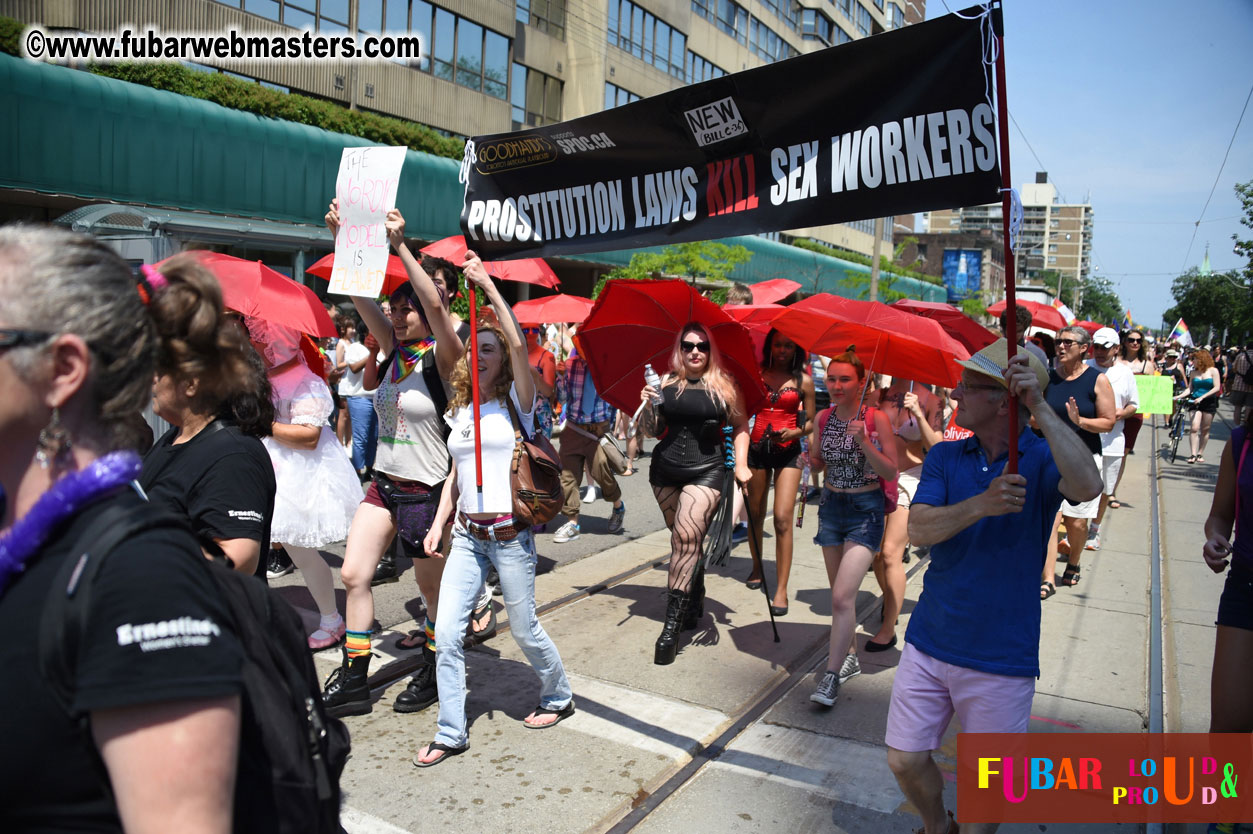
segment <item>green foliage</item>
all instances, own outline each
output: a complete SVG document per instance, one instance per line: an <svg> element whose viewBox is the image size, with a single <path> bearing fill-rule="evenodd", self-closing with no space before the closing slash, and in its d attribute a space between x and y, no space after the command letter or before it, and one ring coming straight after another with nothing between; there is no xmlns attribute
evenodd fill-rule
<svg viewBox="0 0 1253 834"><path fill-rule="evenodd" d="M1120 298L1114 290L1111 280L1097 276L1092 276L1081 282L1070 275L1062 276L1061 289L1061 298L1074 312L1079 319L1093 321L1106 325L1115 320L1121 320L1125 311ZM1057 290L1059 273L1052 270L1039 272L1036 279L1052 292Z"/></svg>
<svg viewBox="0 0 1253 834"><path fill-rule="evenodd" d="M1246 228L1253 229L1253 180L1235 185L1235 191L1241 202L1243 215L1241 222ZM1238 235L1233 235L1234 246L1233 251L1239 256L1247 259L1248 263L1243 270L1243 278L1253 284L1253 240L1241 240Z"/></svg>
<svg viewBox="0 0 1253 834"><path fill-rule="evenodd" d="M413 122L349 109L341 105L293 93L284 93L253 82L220 73L197 70L172 62L100 65L94 64L89 67L91 73L212 102L233 109L252 113L265 117L295 122L392 146L406 146L414 150L459 160L463 157L463 141L445 137L430 128ZM0 50L20 56L20 36L25 24L10 18L0 17Z"/></svg>
<svg viewBox="0 0 1253 834"><path fill-rule="evenodd" d="M982 321L986 316L986 307L988 306L983 299L972 297L963 300L957 305L964 314L977 321Z"/></svg>
<svg viewBox="0 0 1253 834"><path fill-rule="evenodd" d="M660 252L638 252L633 254L629 264L619 267L608 273L599 280L592 294L593 299L598 298L606 282L613 279L645 280L658 276L682 277L690 281L715 282L726 281L729 273L736 267L749 261L753 253L741 244L733 246L716 241L699 241L667 246ZM715 291L714 295L721 291L722 299L719 303L725 303L726 289Z"/></svg>
<svg viewBox="0 0 1253 834"><path fill-rule="evenodd" d="M866 266L872 266L872 258L861 254L839 249L828 245L808 240L797 239L791 242L793 246ZM911 268L895 264L886 256L881 255L880 260L881 275L890 272L895 275L909 277L929 283L939 285L943 283L942 278L926 274Z"/></svg>
<svg viewBox="0 0 1253 834"><path fill-rule="evenodd" d="M1198 344L1211 327L1218 333L1228 328L1232 340L1242 340L1242 333L1253 332L1253 298L1248 287L1240 281L1241 272L1201 274L1196 267L1174 279L1171 291L1177 303L1163 314L1167 327L1172 326L1182 316Z"/></svg>

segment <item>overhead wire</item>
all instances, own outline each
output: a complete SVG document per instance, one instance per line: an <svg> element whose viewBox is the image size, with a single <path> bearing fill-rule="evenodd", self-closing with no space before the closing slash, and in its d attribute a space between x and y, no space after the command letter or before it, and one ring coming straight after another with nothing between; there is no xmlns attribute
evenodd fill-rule
<svg viewBox="0 0 1253 834"><path fill-rule="evenodd" d="M1192 246L1194 245L1199 226L1216 189L1233 145L1248 107L1250 99L1253 99L1253 85L1250 90L1233 131L1231 139L1221 162L1209 195L1194 226L1193 234L1187 249L1181 270L1186 269Z"/></svg>

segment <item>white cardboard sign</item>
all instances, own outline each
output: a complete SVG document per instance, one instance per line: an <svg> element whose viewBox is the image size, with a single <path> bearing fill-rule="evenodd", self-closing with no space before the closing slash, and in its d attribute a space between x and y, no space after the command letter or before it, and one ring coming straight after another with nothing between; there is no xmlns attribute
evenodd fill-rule
<svg viewBox="0 0 1253 834"><path fill-rule="evenodd" d="M388 210L395 207L399 180L407 149L403 147L355 147L344 149L337 178L336 193L340 223L335 242L335 255L328 291L332 293L375 298L382 292L389 253L389 245L384 224Z"/></svg>

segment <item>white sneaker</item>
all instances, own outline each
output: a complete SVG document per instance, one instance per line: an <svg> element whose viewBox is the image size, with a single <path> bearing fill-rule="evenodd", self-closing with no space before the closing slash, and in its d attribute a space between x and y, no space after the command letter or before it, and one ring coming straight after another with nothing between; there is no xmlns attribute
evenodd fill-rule
<svg viewBox="0 0 1253 834"><path fill-rule="evenodd" d="M582 503L591 503L595 501L598 493L598 487L594 485L588 485L584 490L581 497Z"/></svg>
<svg viewBox="0 0 1253 834"><path fill-rule="evenodd" d="M580 531L579 523L572 521L568 521L557 530L553 537L554 543L565 543L573 540L579 537Z"/></svg>
<svg viewBox="0 0 1253 834"><path fill-rule="evenodd" d="M1085 550L1094 551L1099 550L1101 546L1100 532L1098 526L1094 524L1090 526L1085 546Z"/></svg>

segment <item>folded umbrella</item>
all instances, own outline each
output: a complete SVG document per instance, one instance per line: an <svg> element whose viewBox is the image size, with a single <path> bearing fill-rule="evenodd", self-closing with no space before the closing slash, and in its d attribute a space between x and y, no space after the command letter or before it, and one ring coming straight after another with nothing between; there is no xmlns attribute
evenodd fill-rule
<svg viewBox="0 0 1253 834"><path fill-rule="evenodd" d="M668 372L676 338L684 324L695 321L704 325L719 351L722 368L732 376L743 397L748 414L755 413L765 401L766 390L748 332L722 309L682 280L613 280L608 282L577 334L578 351L588 364L595 387L600 396L618 409L633 413L640 404L640 393L644 386L644 364L651 364L660 375Z"/></svg>
<svg viewBox="0 0 1253 834"><path fill-rule="evenodd" d="M859 301L826 294L819 294L792 305L774 319L774 327L802 347L821 355L832 356L842 353L852 344L866 367L873 372L953 388L961 378L961 368L955 361L969 358L970 352L959 342L947 334L936 321L907 313L878 302Z"/></svg>

